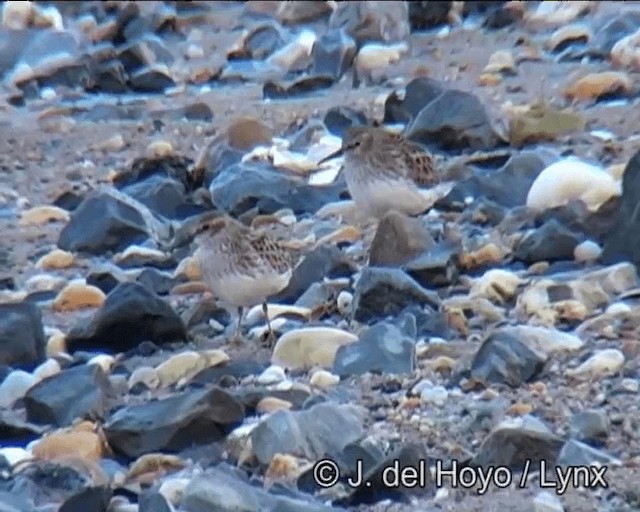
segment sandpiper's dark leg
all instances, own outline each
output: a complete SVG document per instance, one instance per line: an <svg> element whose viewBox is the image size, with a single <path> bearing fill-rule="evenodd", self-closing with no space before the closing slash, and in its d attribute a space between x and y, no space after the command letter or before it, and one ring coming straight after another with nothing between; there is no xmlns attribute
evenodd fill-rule
<svg viewBox="0 0 640 512"><path fill-rule="evenodd" d="M233 341L237 343L241 343L243 341L241 329L243 316L243 308L242 306L238 306L237 310L238 314L238 317L236 329L234 334Z"/></svg>
<svg viewBox="0 0 640 512"><path fill-rule="evenodd" d="M266 343L268 346L272 346L275 342L275 335L272 329L271 323L268 314L268 306L266 300L262 305L263 312L266 318L268 330L268 334L267 336Z"/></svg>

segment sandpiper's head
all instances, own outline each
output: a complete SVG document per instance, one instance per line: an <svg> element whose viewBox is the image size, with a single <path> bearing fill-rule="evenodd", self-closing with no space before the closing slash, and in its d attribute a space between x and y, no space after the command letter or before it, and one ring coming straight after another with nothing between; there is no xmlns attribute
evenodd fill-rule
<svg viewBox="0 0 640 512"><path fill-rule="evenodd" d="M375 128L357 126L348 128L345 132L343 138L341 151L345 156L354 155L358 156L370 153L374 149L375 145L376 135Z"/></svg>
<svg viewBox="0 0 640 512"><path fill-rule="evenodd" d="M171 250L188 245L195 240L198 246L210 239L227 225L227 221L225 217L216 212L208 212L200 216L189 219L175 232L174 239L170 246Z"/></svg>

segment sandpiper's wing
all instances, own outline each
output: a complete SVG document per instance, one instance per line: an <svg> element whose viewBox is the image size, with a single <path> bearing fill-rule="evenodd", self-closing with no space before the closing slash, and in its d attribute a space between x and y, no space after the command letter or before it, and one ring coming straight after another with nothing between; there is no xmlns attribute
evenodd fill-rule
<svg viewBox="0 0 640 512"><path fill-rule="evenodd" d="M406 177L415 182L418 186L425 187L433 185L439 181L436 171L436 164L435 159L418 144L408 140L404 136L394 133L390 133L391 143L405 156L407 165L406 168L408 174Z"/></svg>
<svg viewBox="0 0 640 512"><path fill-rule="evenodd" d="M282 274L293 269L295 253L278 240L267 233L258 231L249 231L244 239L250 247L251 257L258 268L267 271Z"/></svg>

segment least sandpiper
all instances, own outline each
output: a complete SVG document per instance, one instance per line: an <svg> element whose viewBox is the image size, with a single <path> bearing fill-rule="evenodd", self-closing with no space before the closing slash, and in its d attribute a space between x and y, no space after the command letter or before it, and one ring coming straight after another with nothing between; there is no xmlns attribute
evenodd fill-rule
<svg viewBox="0 0 640 512"><path fill-rule="evenodd" d="M349 192L361 213L367 217L382 218L389 210L396 210L409 215L416 215L425 211L430 205L428 199L420 192L419 188L434 185L437 181L437 177L434 158L418 145L397 134L378 127L351 127L346 130L340 150L321 160L320 164L335 157L344 155L344 173Z"/></svg>
<svg viewBox="0 0 640 512"><path fill-rule="evenodd" d="M236 307L238 312L238 321L234 339L241 340L241 327L244 308L262 304L269 331L269 342L274 342L274 337L267 311L267 298L283 290L288 284L295 266L301 258L301 246L278 239L265 231L253 229L227 215L216 217L206 216L194 224L190 229L190 238L194 238L199 247L199 259L202 281L209 286L215 296L229 305Z"/></svg>

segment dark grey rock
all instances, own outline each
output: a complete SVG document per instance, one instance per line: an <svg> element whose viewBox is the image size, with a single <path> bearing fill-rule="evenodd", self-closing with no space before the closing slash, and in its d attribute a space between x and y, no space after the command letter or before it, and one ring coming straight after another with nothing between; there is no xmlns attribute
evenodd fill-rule
<svg viewBox="0 0 640 512"><path fill-rule="evenodd" d="M258 425L251 433L251 439L253 452L260 463L266 465L270 463L274 455L278 453L286 453L314 460L321 458L324 454L339 452L348 444L360 438L363 433L363 418L361 409L349 404L321 403L301 411L280 410L272 414Z"/></svg>
<svg viewBox="0 0 640 512"><path fill-rule="evenodd" d="M294 496L276 495L267 492L261 488L251 484L244 475L240 474L239 470L223 462L215 467L207 469L205 473L194 477L186 487L181 504L187 512L209 512L213 510L220 512L338 512L342 510L311 501L309 497L296 492Z"/></svg>
<svg viewBox="0 0 640 512"><path fill-rule="evenodd" d="M312 51L312 73L317 76L328 76L337 82L349 68L352 64L356 53L356 45L355 41L341 30L331 30L325 34L321 35L314 44Z"/></svg>
<svg viewBox="0 0 640 512"><path fill-rule="evenodd" d="M86 326L79 326L72 329L67 339L68 348L72 353L77 350L104 350L116 352L124 352L136 348L138 344L148 340L158 344L182 341L186 339L186 329L178 314L162 299L139 283L121 283L109 293L104 303Z"/></svg>
<svg viewBox="0 0 640 512"><path fill-rule="evenodd" d="M479 381L490 383L503 383L513 387L517 387L539 375L547 358L535 352L515 337L507 333L496 331L489 336L475 354L471 367L471 377Z"/></svg>
<svg viewBox="0 0 640 512"><path fill-rule="evenodd" d="M68 426L77 418L102 418L106 411L111 393L111 387L107 378L100 366L91 364L72 367L41 381L30 389L24 397L24 402L28 421L39 424L49 424L61 427Z"/></svg>
<svg viewBox="0 0 640 512"><path fill-rule="evenodd" d="M589 445L571 438L564 444L558 455L556 463L558 466L565 467L571 466L575 467L590 466L595 464L604 465L620 465L620 461L611 455L601 450L599 450Z"/></svg>
<svg viewBox="0 0 640 512"><path fill-rule="evenodd" d="M167 502L163 495L158 492L147 491L140 495L138 502L138 512L172 512L172 508Z"/></svg>
<svg viewBox="0 0 640 512"><path fill-rule="evenodd" d="M514 251L514 259L522 261L526 263L533 263L541 261L549 261L570 260L574 259L574 249L585 238L582 234L573 232L561 224L556 219L551 219L537 229L521 239Z"/></svg>
<svg viewBox="0 0 640 512"><path fill-rule="evenodd" d="M169 178L165 178L155 175L131 185L125 187L121 190L130 195L148 207L154 212L167 218L172 219L179 218L178 212L180 207L186 203L185 188L183 184Z"/></svg>
<svg viewBox="0 0 640 512"><path fill-rule="evenodd" d="M326 203L339 200L345 189L343 184L331 185L324 187L320 187L309 185L294 177L289 176L278 170L261 165L247 162L231 166L224 169L213 179L209 188L214 206L235 216L240 215L252 208L257 206L261 213L272 213L283 208L291 208L296 214L307 213L314 213Z"/></svg>
<svg viewBox="0 0 640 512"><path fill-rule="evenodd" d="M119 60L114 59L97 64L93 71L92 82L85 88L92 92L99 91L114 94L120 94L128 91L128 75L125 70L123 65ZM103 118L104 121L109 118Z"/></svg>
<svg viewBox="0 0 640 512"><path fill-rule="evenodd" d="M312 309L319 307L322 305L335 302L339 293L335 286L333 286L325 282L314 282L295 302L296 306L306 307Z"/></svg>
<svg viewBox="0 0 640 512"><path fill-rule="evenodd" d="M36 512L36 509L32 501L25 497L15 493L4 491L0 491L0 512Z"/></svg>
<svg viewBox="0 0 640 512"><path fill-rule="evenodd" d="M607 16L604 20L605 22L596 32L591 44L594 53L602 58L609 59L612 47L622 38L636 31L640 23L640 11L629 11L614 17Z"/></svg>
<svg viewBox="0 0 640 512"><path fill-rule="evenodd" d="M63 66L67 66L69 62L76 58L79 59L81 54L78 42L72 33L66 31L44 30L36 30L32 32L27 44L24 48L21 60L32 68L37 75L44 74L49 75L62 66L53 64L62 54L67 57Z"/></svg>
<svg viewBox="0 0 640 512"><path fill-rule="evenodd" d="M89 194L72 214L70 220L61 232L58 241L58 247L70 251L84 251L94 254L101 254L110 250L121 250L132 244L139 243L147 239L146 225L139 212L130 206L105 193L94 192Z"/></svg>
<svg viewBox="0 0 640 512"><path fill-rule="evenodd" d="M570 428L572 436L582 441L600 441L606 439L609 433L610 423L607 415L604 411L596 410L587 410L576 413L572 417L570 423Z"/></svg>
<svg viewBox="0 0 640 512"><path fill-rule="evenodd" d="M329 20L329 29L341 29L356 41L360 47L367 42L378 41L391 42L404 40L408 36L410 31L408 9L407 2L376 2L372 3L342 2L337 5Z"/></svg>
<svg viewBox="0 0 640 512"><path fill-rule="evenodd" d="M408 442L393 450L387 456L382 458L372 467L364 472L362 485L354 489L349 489L349 494L346 498L338 500L338 504L353 507L360 505L369 505L378 501L387 500L398 502L406 501L407 497L413 495L419 495L434 496L436 489L436 483L428 468L426 451L422 445ZM414 468L422 478L414 484L402 479L404 468Z"/></svg>
<svg viewBox="0 0 640 512"><path fill-rule="evenodd" d="M272 21L252 27L244 41L244 45L240 48L232 52L227 55L228 60L242 60L246 59L255 60L264 60L277 50L283 47L287 40L287 34L280 25Z"/></svg>
<svg viewBox="0 0 640 512"><path fill-rule="evenodd" d="M529 459L531 467L539 467L540 461L544 460L548 467L552 467L563 445L562 439L553 434L539 419L528 415L514 420L507 420L492 430L482 443L477 453L473 458L471 464L475 466L487 467L492 466L506 466L515 471L521 471Z"/></svg>
<svg viewBox="0 0 640 512"><path fill-rule="evenodd" d="M460 151L465 149L478 150L485 150L494 148L498 142L498 138L492 127L484 106L476 96L470 93L453 89L446 90L423 108L407 129L407 135L409 139L440 150L449 151Z"/></svg>
<svg viewBox="0 0 640 512"><path fill-rule="evenodd" d="M263 87L263 99L285 99L289 98L300 97L321 91L333 86L334 79L330 77L322 75L310 75L290 80L268 80Z"/></svg>
<svg viewBox="0 0 640 512"><path fill-rule="evenodd" d="M409 261L404 267L407 274L418 282L421 286L430 287L447 286L454 283L457 279L459 275L459 258L460 248L456 245L443 241Z"/></svg>
<svg viewBox="0 0 640 512"><path fill-rule="evenodd" d="M167 295L174 286L180 282L168 274L162 272L155 268L146 268L137 276L136 281L148 289L159 295Z"/></svg>
<svg viewBox="0 0 640 512"><path fill-rule="evenodd" d="M441 95L446 88L445 84L436 80L426 77L421 77L413 80L406 85L402 100L395 92L389 95L385 103L384 123L392 124L397 123L407 124L414 120L425 106Z"/></svg>
<svg viewBox="0 0 640 512"><path fill-rule="evenodd" d="M382 218L377 228L376 233L370 247L369 258L369 266L401 266L407 263L423 252L427 252L436 243L424 225L421 219L410 217L396 211L391 211Z"/></svg>
<svg viewBox="0 0 640 512"><path fill-rule="evenodd" d="M33 365L38 364L44 360L46 344L40 309L34 303L19 303L15 304L0 304L0 363L12 366Z"/></svg>
<svg viewBox="0 0 640 512"><path fill-rule="evenodd" d="M522 14L517 9L507 8L505 5L506 2L495 2L496 4L500 4L489 10L486 14L486 16L482 26L491 29L500 29L516 23L522 18ZM475 2L479 4L483 2Z"/></svg>
<svg viewBox="0 0 640 512"><path fill-rule="evenodd" d="M114 271L106 268L98 268L89 272L86 278L86 283L89 285L94 286L102 290L105 294L109 294L121 281L119 274L121 273L116 270Z"/></svg>
<svg viewBox="0 0 640 512"><path fill-rule="evenodd" d="M637 236L640 225L640 218L638 214L638 204L640 204L640 149L632 156L625 169L622 181L622 195L617 212L612 212L612 216L615 220L611 232L606 234L601 259L605 263L614 263L622 261L630 261L638 267L640 263L640 240Z"/></svg>
<svg viewBox="0 0 640 512"><path fill-rule="evenodd" d="M175 452L188 447L194 444L198 445L210 443L222 439L232 427L244 419L245 411L241 404L232 396L220 388L188 390L156 401L125 407L113 413L104 426L104 430L110 446L120 453L132 458L136 458L144 454L159 451Z"/></svg>
<svg viewBox="0 0 640 512"><path fill-rule="evenodd" d="M33 39L38 31L37 29L13 30L3 27L0 30L0 76L2 76L14 67L19 60L24 50Z"/></svg>
<svg viewBox="0 0 640 512"><path fill-rule="evenodd" d="M158 64L171 65L174 60L173 54L166 46L162 39L152 34L146 34L141 37L121 48L119 54L119 59L122 63L127 73L131 74L143 68L150 67Z"/></svg>
<svg viewBox="0 0 640 512"><path fill-rule="evenodd" d="M436 203L435 207L449 210L454 209L464 209L466 205L465 201L467 197L478 198L484 198L505 207L525 206L528 193L535 179L545 167L557 160L557 156L554 152L542 149L532 150L526 150L512 156L502 168L496 171L489 172L482 170L475 171L472 176L456 183L447 196Z"/></svg>
<svg viewBox="0 0 640 512"><path fill-rule="evenodd" d="M306 254L301 262L296 268L293 273L289 283L285 289L273 297L274 300L285 303L294 303L314 283L320 282L326 277L341 277L350 276L354 271L354 265L345 257L344 253L334 246L322 246L312 250Z"/></svg>
<svg viewBox="0 0 640 512"><path fill-rule="evenodd" d="M176 85L172 77L168 75L166 69L156 66L150 66L148 67L144 67L132 73L130 76L129 82L131 87L134 91L145 92L164 92L165 89Z"/></svg>
<svg viewBox="0 0 640 512"><path fill-rule="evenodd" d="M394 374L406 374L413 371L415 358L415 338L409 337L394 325L388 322L380 322L367 329L360 337L358 342L341 346L337 351L332 371L333 373L342 377L370 372L381 373L385 375ZM415 317L414 319L414 337L415 335Z"/></svg>
<svg viewBox="0 0 640 512"><path fill-rule="evenodd" d="M324 124L331 133L342 138L346 129L352 126L367 125L368 123L366 116L361 112L352 108L343 106L337 106L329 109L325 115L324 120Z"/></svg>
<svg viewBox="0 0 640 512"><path fill-rule="evenodd" d="M368 267L363 270L354 290L353 311L353 319L359 322L368 322L375 319L383 319L388 316L395 316L411 305L417 304L422 306L429 305L439 308L440 300L435 293L427 290L421 286L401 269L372 267Z"/></svg>
<svg viewBox="0 0 640 512"><path fill-rule="evenodd" d="M90 510L93 512L107 512L112 494L111 488L98 486L96 487L87 487L84 489L68 498L60 507L59 512L84 512Z"/></svg>
<svg viewBox="0 0 640 512"><path fill-rule="evenodd" d="M409 18L412 31L424 30L436 27L440 25L448 23L448 14L451 8L452 1L428 1L415 1L409 2Z"/></svg>

